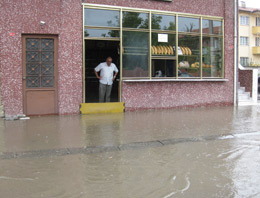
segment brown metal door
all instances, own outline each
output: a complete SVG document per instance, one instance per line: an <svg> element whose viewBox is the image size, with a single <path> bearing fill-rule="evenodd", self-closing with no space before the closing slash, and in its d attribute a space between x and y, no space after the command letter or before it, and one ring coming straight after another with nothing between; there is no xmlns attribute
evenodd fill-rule
<svg viewBox="0 0 260 198"><path fill-rule="evenodd" d="M56 114L58 113L57 106L57 36L28 35L24 35L23 38L23 83L24 113L27 115L37 115Z"/></svg>

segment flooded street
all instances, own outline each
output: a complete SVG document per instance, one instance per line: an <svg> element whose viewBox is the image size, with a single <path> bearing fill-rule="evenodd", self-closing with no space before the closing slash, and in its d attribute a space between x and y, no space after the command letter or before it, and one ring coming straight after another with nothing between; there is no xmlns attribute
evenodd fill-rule
<svg viewBox="0 0 260 198"><path fill-rule="evenodd" d="M0 120L0 198L36 198L40 197L55 198L154 198L193 197L205 198L214 197L260 197L260 106L248 106L235 109L231 107L222 107L136 112L129 112L121 114L86 115L33 117L29 120L13 121Z"/></svg>

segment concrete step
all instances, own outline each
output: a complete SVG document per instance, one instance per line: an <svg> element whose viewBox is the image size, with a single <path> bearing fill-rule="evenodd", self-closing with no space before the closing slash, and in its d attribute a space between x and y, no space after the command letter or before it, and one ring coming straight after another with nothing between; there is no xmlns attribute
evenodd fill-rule
<svg viewBox="0 0 260 198"><path fill-rule="evenodd" d="M238 97L238 102L252 102L253 100L250 96L246 95L242 95Z"/></svg>
<svg viewBox="0 0 260 198"><path fill-rule="evenodd" d="M256 103L251 99L250 100L244 101L238 101L238 105L241 106L254 105L258 104Z"/></svg>
<svg viewBox="0 0 260 198"><path fill-rule="evenodd" d="M123 102L111 102L109 103L81 103L80 106L80 110L81 114L89 114L106 113L117 113L124 112L125 107Z"/></svg>
<svg viewBox="0 0 260 198"><path fill-rule="evenodd" d="M245 92L245 88L243 87L238 89L238 94L241 94Z"/></svg>
<svg viewBox="0 0 260 198"><path fill-rule="evenodd" d="M238 100L249 100L250 98L250 93L248 92L243 92L245 93L238 94Z"/></svg>

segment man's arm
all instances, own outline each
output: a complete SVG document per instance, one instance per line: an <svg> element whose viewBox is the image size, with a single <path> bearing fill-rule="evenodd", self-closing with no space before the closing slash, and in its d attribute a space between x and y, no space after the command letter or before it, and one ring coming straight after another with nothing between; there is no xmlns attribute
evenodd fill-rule
<svg viewBox="0 0 260 198"><path fill-rule="evenodd" d="M114 70L115 74L113 78L113 82L115 80L118 73L119 72L115 64L114 66Z"/></svg>
<svg viewBox="0 0 260 198"><path fill-rule="evenodd" d="M100 81L102 77L98 75L97 71L94 69L94 72L96 76Z"/></svg>
<svg viewBox="0 0 260 198"><path fill-rule="evenodd" d="M118 73L119 72L115 72L115 74L113 78L113 82L115 80Z"/></svg>

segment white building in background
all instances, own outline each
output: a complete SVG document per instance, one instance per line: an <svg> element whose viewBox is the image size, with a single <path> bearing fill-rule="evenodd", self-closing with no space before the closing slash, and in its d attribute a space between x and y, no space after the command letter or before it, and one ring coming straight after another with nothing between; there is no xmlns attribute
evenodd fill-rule
<svg viewBox="0 0 260 198"><path fill-rule="evenodd" d="M254 8L247 8L244 3L244 7L240 7L239 10L239 45L240 43L239 50L239 56L240 64L243 66L260 66L260 9Z"/></svg>
<svg viewBox="0 0 260 198"><path fill-rule="evenodd" d="M251 80L251 83L246 83L246 90L252 93L250 98L253 103L257 103L258 95L258 79L260 63L260 8L251 8L247 7L245 2L241 0L239 10L239 72L242 73L248 71L247 78L252 78L246 80ZM245 83L245 79L240 78L240 83L244 81ZM245 98L243 95L241 98ZM241 89L240 92L241 94Z"/></svg>

